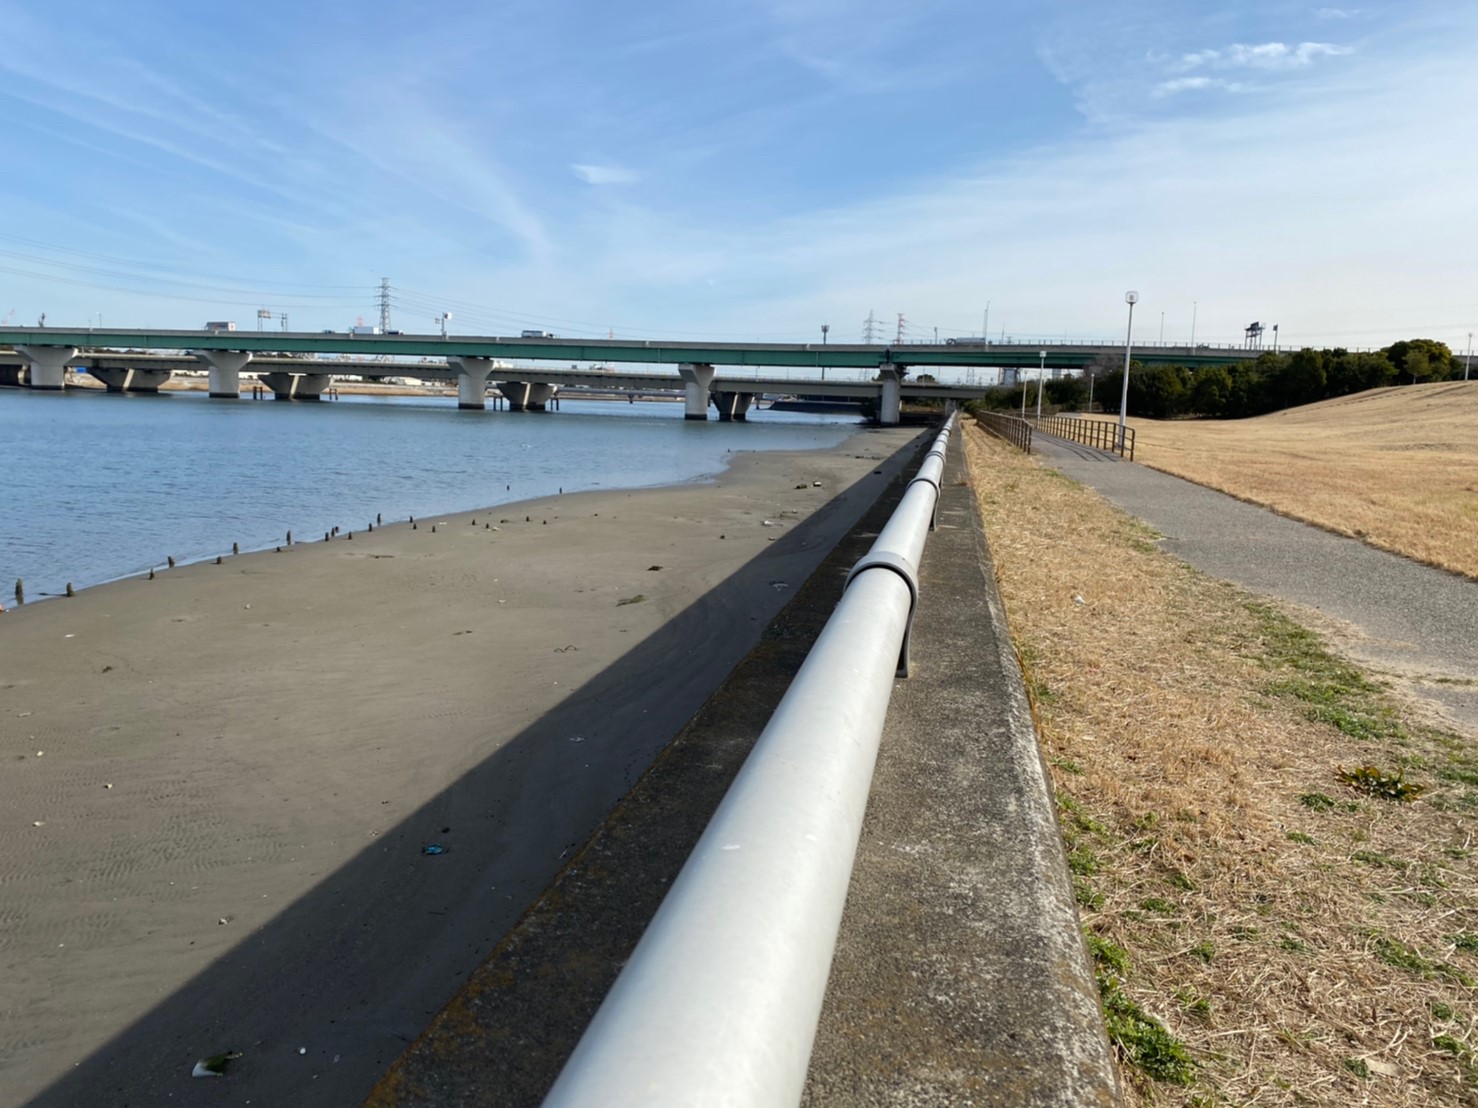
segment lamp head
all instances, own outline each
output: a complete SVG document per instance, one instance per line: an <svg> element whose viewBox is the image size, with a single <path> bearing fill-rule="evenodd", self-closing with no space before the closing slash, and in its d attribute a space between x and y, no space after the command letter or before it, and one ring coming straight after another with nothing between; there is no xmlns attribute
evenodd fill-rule
<svg viewBox="0 0 1478 1108"><path fill-rule="evenodd" d="M1125 295L1125 302L1131 305L1137 303L1139 296L1138 291L1128 291Z"/></svg>

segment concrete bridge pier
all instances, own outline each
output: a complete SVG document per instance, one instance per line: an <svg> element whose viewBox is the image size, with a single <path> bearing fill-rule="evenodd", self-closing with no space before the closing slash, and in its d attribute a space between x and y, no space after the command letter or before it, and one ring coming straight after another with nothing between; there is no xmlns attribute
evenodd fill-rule
<svg viewBox="0 0 1478 1108"><path fill-rule="evenodd" d="M890 363L884 363L880 368L882 386L878 407L878 422L885 426L894 426L899 424L901 420L901 374L897 367Z"/></svg>
<svg viewBox="0 0 1478 1108"><path fill-rule="evenodd" d="M498 383L498 389L507 400L510 411L545 411L550 400L556 393L558 386L550 383L518 381L506 381Z"/></svg>
<svg viewBox="0 0 1478 1108"><path fill-rule="evenodd" d="M77 348L68 346L16 345L14 350L30 363L29 387L38 390L59 391L65 387L65 370L77 353Z"/></svg>
<svg viewBox="0 0 1478 1108"><path fill-rule="evenodd" d="M195 351L195 356L207 366L209 375L208 388L209 397L240 399L240 371L252 360L251 352L235 351L202 351Z"/></svg>
<svg viewBox="0 0 1478 1108"><path fill-rule="evenodd" d="M171 378L170 370L162 370L107 368L92 366L87 370L92 376L104 383L108 392L157 394L161 386Z"/></svg>
<svg viewBox="0 0 1478 1108"><path fill-rule="evenodd" d="M23 364L0 364L0 386L17 387L22 386L26 368Z"/></svg>
<svg viewBox="0 0 1478 1108"><path fill-rule="evenodd" d="M324 374L272 372L261 375L260 379L265 386L272 389L275 399L280 401L301 400L320 401L322 392L328 387L332 375Z"/></svg>
<svg viewBox="0 0 1478 1108"><path fill-rule="evenodd" d="M716 391L712 393L712 401L719 412L719 422L740 421L747 421L747 412L754 399L754 394L745 392L734 392Z"/></svg>
<svg viewBox="0 0 1478 1108"><path fill-rule="evenodd" d="M679 365L679 373L684 382L685 394L685 420L693 420L706 421L709 401L709 391L716 371L713 365L686 363Z"/></svg>
<svg viewBox="0 0 1478 1108"><path fill-rule="evenodd" d="M458 408L464 410L486 410L488 378L493 368L493 359L486 357L459 357L448 359L448 365L458 373Z"/></svg>

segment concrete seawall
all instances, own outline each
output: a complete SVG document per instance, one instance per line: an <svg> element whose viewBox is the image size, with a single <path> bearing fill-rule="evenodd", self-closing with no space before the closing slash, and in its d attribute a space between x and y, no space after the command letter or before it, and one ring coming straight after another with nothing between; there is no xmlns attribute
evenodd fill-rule
<svg viewBox="0 0 1478 1108"><path fill-rule="evenodd" d="M914 649L916 676L897 683L811 1068L807 1104L1113 1105L1120 1100L1091 972L1084 950L1048 783L970 488L954 483L962 471L957 443L952 449L937 531L926 548ZM409 1051L399 1060L366 1103L374 1107L538 1104L576 1043L833 608L848 569L864 553L903 491L899 478L805 584L746 658Z"/></svg>

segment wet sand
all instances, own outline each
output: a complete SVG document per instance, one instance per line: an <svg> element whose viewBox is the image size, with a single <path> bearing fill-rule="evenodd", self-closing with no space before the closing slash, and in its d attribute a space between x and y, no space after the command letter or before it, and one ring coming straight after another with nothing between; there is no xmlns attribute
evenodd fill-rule
<svg viewBox="0 0 1478 1108"><path fill-rule="evenodd" d="M0 622L0 1103L53 1104L356 1104L665 744L757 640L762 629L902 464L915 430L863 431L832 451L743 455L715 482L632 492L600 491L425 520L168 571L9 611ZM244 1052L226 1080L190 1079L195 1060L227 1049Z"/></svg>

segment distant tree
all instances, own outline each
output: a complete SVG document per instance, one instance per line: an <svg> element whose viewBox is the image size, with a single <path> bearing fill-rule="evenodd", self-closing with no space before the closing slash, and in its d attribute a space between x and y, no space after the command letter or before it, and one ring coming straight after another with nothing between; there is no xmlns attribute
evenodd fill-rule
<svg viewBox="0 0 1478 1108"><path fill-rule="evenodd" d="M1243 418L1260 414L1267 410L1261 370L1257 363L1241 362L1227 368L1231 383L1224 410L1225 418Z"/></svg>
<svg viewBox="0 0 1478 1108"><path fill-rule="evenodd" d="M1449 380L1455 375L1456 361L1446 344L1430 339L1401 340L1381 351L1395 368L1398 384L1409 384L1424 380Z"/></svg>
<svg viewBox="0 0 1478 1108"><path fill-rule="evenodd" d="M1046 398L1057 410L1079 411L1086 405L1088 390L1087 382L1082 376L1075 375L1048 380L1046 384Z"/></svg>
<svg viewBox="0 0 1478 1108"><path fill-rule="evenodd" d="M1209 418L1221 418L1226 415L1232 388L1232 378L1225 366L1208 366L1197 370L1194 375L1190 399L1190 411Z"/></svg>
<svg viewBox="0 0 1478 1108"><path fill-rule="evenodd" d="M1183 366L1159 365L1151 367L1137 366L1131 369L1129 393L1129 409L1132 414L1149 418L1164 419L1181 414L1187 407L1189 375Z"/></svg>
<svg viewBox="0 0 1478 1108"><path fill-rule="evenodd" d="M1325 398L1326 376L1323 352L1310 348L1303 348L1290 356L1279 367L1273 382L1278 407L1292 407L1314 402Z"/></svg>
<svg viewBox="0 0 1478 1108"><path fill-rule="evenodd" d="M1369 389L1392 385L1397 377L1395 367L1383 353L1352 353L1342 347L1323 351L1326 380L1324 393L1326 397L1342 396Z"/></svg>

